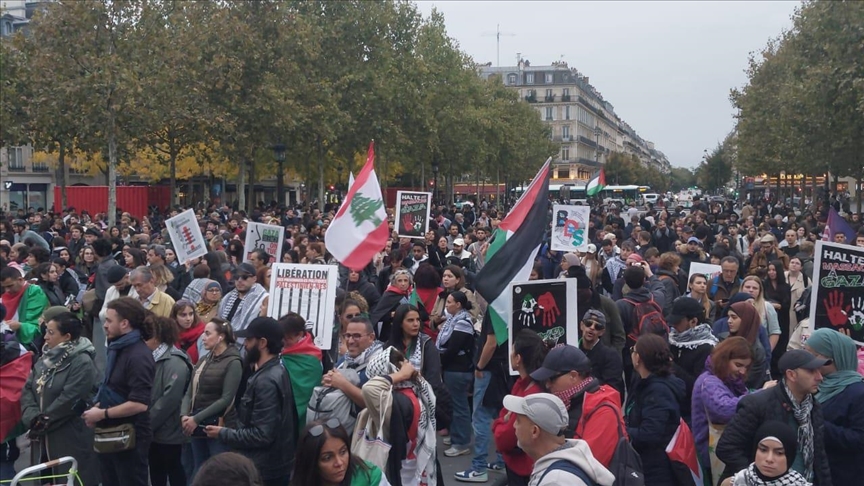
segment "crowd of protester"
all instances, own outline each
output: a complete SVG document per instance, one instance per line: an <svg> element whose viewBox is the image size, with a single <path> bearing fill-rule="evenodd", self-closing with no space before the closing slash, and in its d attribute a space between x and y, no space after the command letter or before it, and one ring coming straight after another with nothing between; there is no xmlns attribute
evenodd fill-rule
<svg viewBox="0 0 864 486"><path fill-rule="evenodd" d="M575 279L580 339L577 345L548 346L533 330L521 330L511 342L497 340L485 300L473 289L494 233L505 212L485 201L433 208L426 237L418 241L393 235L364 270L349 270L330 257L323 241L336 208L302 210L262 205L251 213L216 206L196 211L208 252L200 258L179 262L164 224L181 209L139 218L122 212L110 228L104 213L24 211L0 219L0 268L3 365L33 355L31 370L20 394L21 421L3 438L0 479L10 480L25 437L37 462L75 456L82 485L248 484L253 485L419 485L493 481L495 471L511 485L624 484L630 472L649 485L693 484L682 479L666 448L681 429L693 435L705 484L854 484L864 473L864 380L859 373L858 347L847 334L808 323L814 246L826 223L828 203L799 213L781 203L709 204L696 198L688 210L660 200L654 207L592 205L587 244L571 254L552 250L548 235L536 258L530 279ZM287 230L279 262L339 266L339 278L332 350L319 350L304 315L267 316L271 258L264 250L245 251L245 228L250 221L281 225ZM445 479L439 456L471 455L471 467ZM716 278L688 274L692 263L714 263L723 269ZM853 243L839 233L835 241L864 247L864 229L855 215L848 222L858 234ZM390 450L374 449L375 437Z"/></svg>

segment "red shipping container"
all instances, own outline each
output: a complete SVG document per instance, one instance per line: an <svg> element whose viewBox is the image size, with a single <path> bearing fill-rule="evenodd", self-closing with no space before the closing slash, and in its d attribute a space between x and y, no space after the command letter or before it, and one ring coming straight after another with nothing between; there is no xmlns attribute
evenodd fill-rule
<svg viewBox="0 0 864 486"><path fill-rule="evenodd" d="M148 205L156 204L163 210L170 201L170 188L161 186L119 186L116 188L117 194L117 208L139 218L148 215ZM107 212L108 204L108 186L66 186L68 205L74 207L78 213L85 210L91 215ZM54 186L54 212L62 212L60 186Z"/></svg>

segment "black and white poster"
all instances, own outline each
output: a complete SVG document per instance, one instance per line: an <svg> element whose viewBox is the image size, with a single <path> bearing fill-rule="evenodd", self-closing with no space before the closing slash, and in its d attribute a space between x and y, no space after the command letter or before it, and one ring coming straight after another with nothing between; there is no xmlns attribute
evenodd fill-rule
<svg viewBox="0 0 864 486"><path fill-rule="evenodd" d="M824 241L816 241L813 273L813 290L811 296L810 317L811 329L828 327L848 334L860 345L864 345L864 248Z"/></svg>
<svg viewBox="0 0 864 486"><path fill-rule="evenodd" d="M575 279L558 279L554 280L541 280L511 284L512 306L509 329L510 344L521 329L532 329L546 341L554 345L567 344L578 346L579 329ZM511 373L514 372L511 362Z"/></svg>
<svg viewBox="0 0 864 486"><path fill-rule="evenodd" d="M431 206L432 194L427 192L397 191L396 216L396 225L399 237L418 238L424 238L425 234L428 230Z"/></svg>
<svg viewBox="0 0 864 486"><path fill-rule="evenodd" d="M312 322L315 345L322 349L330 349L332 344L338 274L338 267L326 265L288 264L274 263L272 269L268 306L268 316L278 319L289 312L294 312L304 317L308 323Z"/></svg>

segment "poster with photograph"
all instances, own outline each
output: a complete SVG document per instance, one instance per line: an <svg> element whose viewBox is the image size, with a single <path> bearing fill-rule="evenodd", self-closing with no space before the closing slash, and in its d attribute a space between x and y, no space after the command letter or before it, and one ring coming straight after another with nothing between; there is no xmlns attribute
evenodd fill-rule
<svg viewBox="0 0 864 486"><path fill-rule="evenodd" d="M428 230L432 197L431 193L425 192L397 191L396 218L396 224L399 237L416 238L424 238L425 234Z"/></svg>
<svg viewBox="0 0 864 486"><path fill-rule="evenodd" d="M333 336L336 292L338 285L338 267L327 265L314 265L273 263L272 268L268 305L268 316L278 319L289 312L294 312L304 317L312 326L316 346L323 350L330 349L333 343Z"/></svg>
<svg viewBox="0 0 864 486"><path fill-rule="evenodd" d="M721 274L721 266L719 265L709 264L697 262L691 262L688 278L688 283L693 275L700 274L705 276L709 283L709 289L710 287L710 283L713 279Z"/></svg>
<svg viewBox="0 0 864 486"><path fill-rule="evenodd" d="M546 341L556 344L570 344L578 347L579 329L575 279L557 279L555 280L541 280L511 284L512 310L510 317L509 334L510 344L521 329L532 329ZM511 364L511 374L515 372Z"/></svg>
<svg viewBox="0 0 864 486"><path fill-rule="evenodd" d="M252 251L258 248L264 249L271 257L271 262L280 262L283 243L285 239L284 234L285 228L281 226L249 222L246 229L246 235L244 249L244 261L248 263Z"/></svg>
<svg viewBox="0 0 864 486"><path fill-rule="evenodd" d="M577 251L585 251L589 243L588 232L590 213L590 207L577 205L556 205L553 205L553 212L551 246L553 251L564 251L568 252Z"/></svg>
<svg viewBox="0 0 864 486"><path fill-rule="evenodd" d="M205 240L200 229L197 219L193 210L189 209L166 221L166 225L170 239L179 262L184 263L190 259L202 256L207 253Z"/></svg>
<svg viewBox="0 0 864 486"><path fill-rule="evenodd" d="M813 277L809 319L812 330L827 327L849 334L860 345L864 345L864 248L824 241L816 241L814 256Z"/></svg>

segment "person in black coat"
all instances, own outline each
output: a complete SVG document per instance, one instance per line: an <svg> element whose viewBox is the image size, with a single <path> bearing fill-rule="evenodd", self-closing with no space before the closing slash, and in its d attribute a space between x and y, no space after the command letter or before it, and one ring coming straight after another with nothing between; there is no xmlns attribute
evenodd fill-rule
<svg viewBox="0 0 864 486"><path fill-rule="evenodd" d="M716 455L726 466L721 479L729 477L750 465L749 455L757 428L767 420L777 420L791 425L797 430L805 428L799 435L798 454L792 467L811 480L815 486L832 486L831 473L825 446L825 428L821 405L813 397L822 379L819 369L830 361L816 357L803 350L789 350L780 360L778 365L784 376L774 387L745 396L739 401L736 413L726 427L716 447ZM803 463L807 444L801 440L806 437L812 445L812 463L810 469ZM794 413L796 406L810 408L810 413L799 422Z"/></svg>
<svg viewBox="0 0 864 486"><path fill-rule="evenodd" d="M365 274L352 270L348 270L347 279L345 288L347 292L355 291L359 293L366 301L369 309L375 309L381 296L375 285L369 282Z"/></svg>
<svg viewBox="0 0 864 486"><path fill-rule="evenodd" d="M692 395L694 383L698 377L705 369L705 362L718 342L717 338L713 335L711 326L700 321L704 313L704 306L698 301L689 297L680 297L673 304L671 313L666 321L670 328L669 341L674 363L673 368L676 375L684 381L688 398ZM686 422L690 422L690 403L688 399L682 405L682 415Z"/></svg>
<svg viewBox="0 0 864 486"><path fill-rule="evenodd" d="M580 324L581 336L579 347L591 361L591 375L601 383L608 385L619 391L623 400L625 391L623 379L623 367L621 355L616 349L606 346L601 339L606 330L606 316L598 310L590 309L585 314Z"/></svg>

